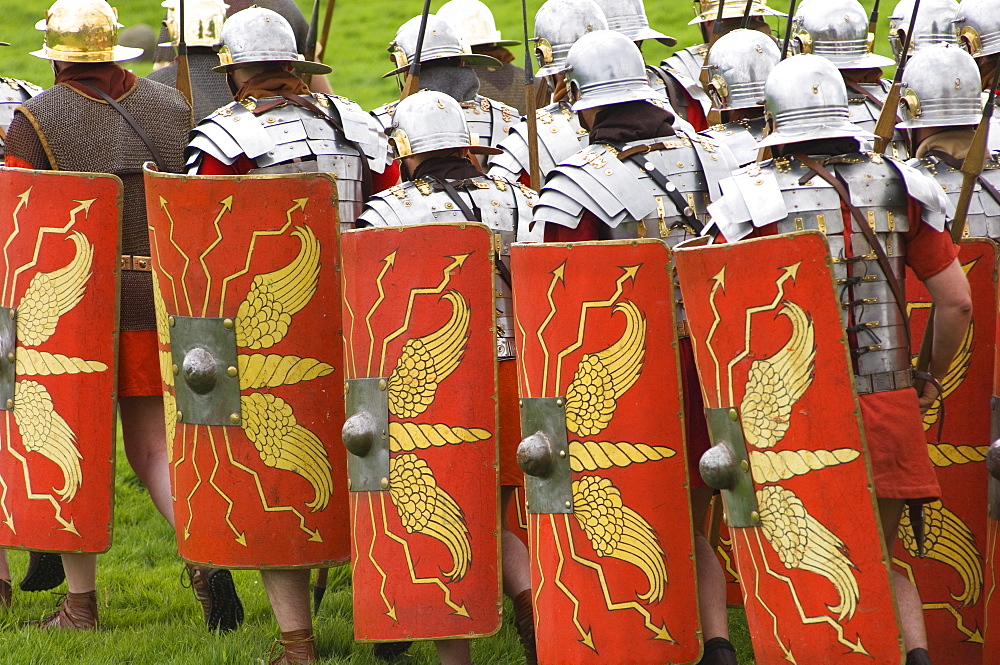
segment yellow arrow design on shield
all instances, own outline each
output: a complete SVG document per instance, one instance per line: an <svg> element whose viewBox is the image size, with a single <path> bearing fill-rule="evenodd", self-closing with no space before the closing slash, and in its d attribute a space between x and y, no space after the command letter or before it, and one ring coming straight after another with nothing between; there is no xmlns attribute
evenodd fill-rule
<svg viewBox="0 0 1000 665"><path fill-rule="evenodd" d="M536 332L536 336L543 354L543 372L542 381L539 394L541 396L545 394L548 381L549 363L550 354L544 337L544 333L557 311L557 308L553 298L553 294L556 284L565 281L564 274L567 261L565 259L557 268L552 271L553 276L547 289L546 298L549 304L549 311Z"/></svg>
<svg viewBox="0 0 1000 665"><path fill-rule="evenodd" d="M579 619L580 601L575 597L567 586L562 582L561 577L565 562L565 559L560 541L556 524L554 520L554 515L549 514L549 518L555 546L559 559L554 577L555 584L571 602L574 606L572 621L580 637L579 641L597 653L592 633L589 629L585 630L582 625Z"/></svg>
<svg viewBox="0 0 1000 665"><path fill-rule="evenodd" d="M725 265L721 270L712 278L713 284L711 289L709 298L710 308L714 315L713 322L709 329L706 339L705 344L714 366L715 370L715 383L717 403L721 403L721 365L712 343L715 334L721 322L721 317L716 300L717 294L720 289L725 290Z"/></svg>
<svg viewBox="0 0 1000 665"><path fill-rule="evenodd" d="M383 265L376 279L376 285L378 292L378 297L374 302L368 312L365 320L370 342L366 370L366 376L370 375L375 343L374 334L371 323L372 317L385 298L385 293L383 284L383 280L389 269L394 267L396 256L398 250L395 250L382 259Z"/></svg>
<svg viewBox="0 0 1000 665"><path fill-rule="evenodd" d="M28 189L17 196L19 200L12 214L14 230L12 234L8 237L4 245L4 260L5 270L3 290L3 295L5 300L10 296L9 306L13 307L13 293L8 293L7 289L9 273L7 271L10 265L8 254L8 250L13 241L20 234L19 221L19 214L22 209L27 207L32 189L30 186Z"/></svg>
<svg viewBox="0 0 1000 665"><path fill-rule="evenodd" d="M375 517L372 500L372 493L366 492L365 494L368 502L372 531L371 541L368 550L368 558L371 563L380 576L381 580L379 591L380 596L386 608L386 613L395 623L397 620L396 611L394 605L389 600L385 592L388 577L384 570L378 563L373 554L376 542L377 531ZM352 528L352 534L355 538L355 552L360 551L356 542L356 531ZM357 503L355 503L355 511L353 524L357 525Z"/></svg>
<svg viewBox="0 0 1000 665"><path fill-rule="evenodd" d="M205 259L224 238L219 225L223 216L232 211L233 196L231 195L219 202L221 209L213 221L213 227L215 228L217 236L199 256L199 262L207 279L202 310L202 317L207 316L208 304L211 291L212 276L205 261Z"/></svg>

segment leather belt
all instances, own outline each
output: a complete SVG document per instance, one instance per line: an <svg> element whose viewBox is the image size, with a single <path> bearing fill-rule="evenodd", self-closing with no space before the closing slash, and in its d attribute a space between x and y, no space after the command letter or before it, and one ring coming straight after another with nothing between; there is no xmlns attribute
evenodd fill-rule
<svg viewBox="0 0 1000 665"><path fill-rule="evenodd" d="M857 394L861 395L910 388L913 384L913 372L911 368L898 371L877 373L870 375L855 375L855 386Z"/></svg>
<svg viewBox="0 0 1000 665"><path fill-rule="evenodd" d="M120 269L124 271L132 271L151 272L151 256L127 255L121 255L120 260Z"/></svg>
<svg viewBox="0 0 1000 665"><path fill-rule="evenodd" d="M678 338L683 338L690 337L690 330L689 325L687 320L686 320L675 323L675 333Z"/></svg>

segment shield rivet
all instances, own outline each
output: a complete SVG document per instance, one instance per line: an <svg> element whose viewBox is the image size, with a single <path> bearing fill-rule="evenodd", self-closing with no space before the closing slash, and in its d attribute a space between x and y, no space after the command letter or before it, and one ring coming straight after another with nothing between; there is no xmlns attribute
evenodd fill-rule
<svg viewBox="0 0 1000 665"><path fill-rule="evenodd" d="M347 482L347 488L350 489L352 484L350 478L349 478Z"/></svg>
<svg viewBox="0 0 1000 665"><path fill-rule="evenodd" d="M232 377L236 377L238 373L237 368L232 366L231 366L227 368L227 372L228 376Z"/></svg>
<svg viewBox="0 0 1000 665"><path fill-rule="evenodd" d="M173 316L169 316L168 319L168 323L170 327L174 327L176 322Z"/></svg>
<svg viewBox="0 0 1000 665"><path fill-rule="evenodd" d="M13 408L13 399L8 398L6 401L6 408L9 410Z"/></svg>
<svg viewBox="0 0 1000 665"><path fill-rule="evenodd" d="M734 422L736 422L738 418L738 415L736 410L734 409L730 409L728 413L729 418Z"/></svg>
<svg viewBox="0 0 1000 665"><path fill-rule="evenodd" d="M559 457L561 458L565 458L567 454L565 450L560 450L559 453Z"/></svg>
<svg viewBox="0 0 1000 665"><path fill-rule="evenodd" d="M183 361L183 370L185 383L196 393L204 395L212 391L216 386L218 367L218 362L211 352L201 347L196 347L186 354Z"/></svg>
<svg viewBox="0 0 1000 665"><path fill-rule="evenodd" d="M349 393L350 391L350 384L346 382L345 383L344 390L345 394Z"/></svg>
<svg viewBox="0 0 1000 665"><path fill-rule="evenodd" d="M749 469L749 464L747 460L741 460L740 465L740 467L743 472L747 472Z"/></svg>
<svg viewBox="0 0 1000 665"><path fill-rule="evenodd" d="M566 502L565 500L564 506L568 509L572 507L571 501L567 500Z"/></svg>
<svg viewBox="0 0 1000 665"><path fill-rule="evenodd" d="M223 327L227 329L233 329L235 324L233 320L228 318L227 318L223 320Z"/></svg>
<svg viewBox="0 0 1000 665"><path fill-rule="evenodd" d="M240 423L240 415L235 413L230 415L229 419L232 424L236 425Z"/></svg>
<svg viewBox="0 0 1000 665"><path fill-rule="evenodd" d="M750 520L755 524L759 524L761 520L760 521L760 516L758 512L756 511L751 511L750 516Z"/></svg>
<svg viewBox="0 0 1000 665"><path fill-rule="evenodd" d="M380 487L383 489L387 489L389 485L389 483L388 478L384 477L380 479Z"/></svg>
<svg viewBox="0 0 1000 665"><path fill-rule="evenodd" d="M380 379L378 385L380 391L382 391L386 390L387 384L386 380L384 379Z"/></svg>
<svg viewBox="0 0 1000 665"><path fill-rule="evenodd" d="M172 367L172 372L175 376L176 375L179 373L179 367L175 364L173 364Z"/></svg>
<svg viewBox="0 0 1000 665"><path fill-rule="evenodd" d="M177 411L176 414L176 421L181 422L183 418L183 415L181 411Z"/></svg>
<svg viewBox="0 0 1000 665"><path fill-rule="evenodd" d="M15 360L15 351L11 351L7 353L7 358L9 362L14 362Z"/></svg>
<svg viewBox="0 0 1000 665"><path fill-rule="evenodd" d="M559 406L563 406L564 402L564 401L562 398L558 398L556 401L556 405Z"/></svg>
<svg viewBox="0 0 1000 665"><path fill-rule="evenodd" d="M11 320L15 319L15 311L13 308L8 310L8 315Z"/></svg>

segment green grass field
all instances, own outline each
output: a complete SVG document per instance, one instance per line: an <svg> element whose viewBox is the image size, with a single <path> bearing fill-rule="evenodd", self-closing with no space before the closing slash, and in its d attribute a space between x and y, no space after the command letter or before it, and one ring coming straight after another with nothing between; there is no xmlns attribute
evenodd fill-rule
<svg viewBox="0 0 1000 665"><path fill-rule="evenodd" d="M50 593L30 594L16 592L13 610L0 614L0 658L1 662L33 665L100 664L248 664L265 657L277 632L257 573L233 573L246 608L246 622L241 629L225 637L206 634L198 605L191 591L180 586L182 566L177 558L173 533L160 518L120 452L116 487L115 544L110 553L100 558L98 584L103 630L95 634L46 633L21 626L22 621L39 618L52 610L59 599ZM401 2L341 0L337 5L326 62L335 68L330 78L336 91L370 109L397 97L396 82L378 78L390 66L385 48L400 24L420 11L420 0ZM53 77L48 63L27 54L41 45L43 35L32 28L49 4L46 0L9 0L0 14L0 38L13 46L0 49L0 75L23 78L47 87ZM367 645L355 645L352 640L349 577L346 567L333 571L323 611L315 623L319 650L326 663L376 664ZM651 25L677 38L682 46L699 38L698 28L686 25L693 12L686 0L646 0ZM474 643L473 658L478 665L506 665L521 662L519 644L508 621L498 636ZM157 29L163 13L159 0L120 0L115 4L126 27L143 22ZM520 2L506 0L489 2L506 38L520 38ZM739 648L741 664L753 663L742 612L730 610L733 639ZM416 645L402 663L421 665L437 662L431 644ZM669 54L666 48L652 42L646 49L647 59L654 63ZM14 580L22 574L27 555L11 552ZM878 50L887 54L883 25L879 31ZM133 67L138 74L148 73L149 65L140 62ZM530 12L541 4L540 0L528 0ZM298 0L307 12L308 2ZM884 6L884 17L892 6Z"/></svg>

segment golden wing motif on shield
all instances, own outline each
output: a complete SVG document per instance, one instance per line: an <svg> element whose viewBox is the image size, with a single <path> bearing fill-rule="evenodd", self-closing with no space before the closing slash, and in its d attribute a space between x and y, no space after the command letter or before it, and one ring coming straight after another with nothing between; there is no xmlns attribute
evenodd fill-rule
<svg viewBox="0 0 1000 665"><path fill-rule="evenodd" d="M74 232L68 238L74 243L76 250L74 257L66 266L47 273L39 272L33 276L17 308L16 325L17 339L26 346L36 346L48 340L54 333L61 316L73 309L83 298L87 282L92 274L93 248L82 232Z"/></svg>
<svg viewBox="0 0 1000 665"><path fill-rule="evenodd" d="M609 479L594 475L587 475L574 482L572 486L574 515L599 557L611 557L636 566L646 577L650 588L638 597L650 605L662 600L667 579L665 556L652 527L643 517L623 503L620 491Z"/></svg>
<svg viewBox="0 0 1000 665"><path fill-rule="evenodd" d="M45 386L31 380L23 380L15 382L15 392L13 414L22 438L22 444L27 451L41 454L59 467L63 476L63 487L54 491L65 501L71 501L82 484L81 454L76 444L76 436L64 419L55 410L53 401Z"/></svg>
<svg viewBox="0 0 1000 665"><path fill-rule="evenodd" d="M770 358L757 360L751 364L740 411L746 442L758 448L766 449L774 446L783 438L789 427L793 406L802 396L812 382L816 351L814 329L810 317L794 302L786 302L778 314L787 317L792 325L792 333L787 343Z"/></svg>
<svg viewBox="0 0 1000 665"><path fill-rule="evenodd" d="M941 378L942 393L932 404L924 414L922 419L924 430L928 430L939 421L941 402L953 393L964 382L969 370L973 351L974 329L975 322L971 320L959 348L954 357L945 376Z"/></svg>
<svg viewBox="0 0 1000 665"><path fill-rule="evenodd" d="M436 539L446 546L452 559L452 569L443 574L454 582L465 576L472 559L472 550L464 515L456 501L439 485L430 466L410 450L484 440L491 435L484 429L456 427L444 424L393 422L390 426L390 452L408 451L390 458L390 497L408 533L419 533ZM449 291L441 297L451 305L451 314L443 326L424 336L408 340L403 346L395 367L387 381L388 412L399 418L412 418L424 413L436 398L439 385L458 368L466 347L471 311L463 296L455 291Z"/></svg>
<svg viewBox="0 0 1000 665"><path fill-rule="evenodd" d="M581 437L596 435L607 427L614 415L619 398L638 380L644 361L646 330L646 321L638 307L630 300L615 305L614 313L621 312L626 318L625 330L619 340L606 349L584 355L566 392L566 426L569 431Z"/></svg>
<svg viewBox="0 0 1000 665"><path fill-rule="evenodd" d="M853 571L855 567L846 555L846 548L842 540L809 514L803 503L792 491L776 485L768 485L756 491L759 507L760 525L765 537L786 568L808 571L823 576L833 584L839 596L839 603L828 608L838 614L840 620L851 618L856 610L860 594L859 586Z"/></svg>
<svg viewBox="0 0 1000 665"><path fill-rule="evenodd" d="M924 504L923 508L925 540L924 545L924 556L950 567L958 574L964 585L962 592L957 595L951 595L953 600L960 603L963 608L978 603L984 584L984 571L975 536L961 518L943 505L941 500ZM908 511L904 511L898 530L899 537L904 547L911 556L918 557L918 548Z"/></svg>
<svg viewBox="0 0 1000 665"><path fill-rule="evenodd" d="M278 343L287 334L294 314L300 311L310 302L318 286L320 263L320 244L310 227L295 227L291 235L300 239L300 249L298 254L288 265L273 272L258 275L253 279L249 292L238 308L236 326L237 346L253 349L264 349Z"/></svg>

